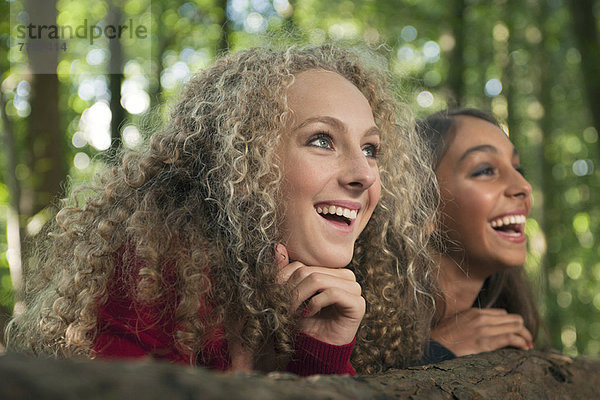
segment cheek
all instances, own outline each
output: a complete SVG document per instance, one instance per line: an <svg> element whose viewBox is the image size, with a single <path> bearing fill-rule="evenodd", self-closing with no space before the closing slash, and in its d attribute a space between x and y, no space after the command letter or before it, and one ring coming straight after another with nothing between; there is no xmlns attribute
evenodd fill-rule
<svg viewBox="0 0 600 400"><path fill-rule="evenodd" d="M378 174L376 182L373 185L369 190L369 200L370 204L371 212L372 213L379 201L381 197L382 186Z"/></svg>
<svg viewBox="0 0 600 400"><path fill-rule="evenodd" d="M468 188L461 193L461 201L456 203L461 205L462 212L468 216L472 214L473 219L477 218L477 220L482 219L486 221L491 215L496 199L495 193L485 191L478 188Z"/></svg>
<svg viewBox="0 0 600 400"><path fill-rule="evenodd" d="M358 233L359 235L366 226L368 222L371 218L374 211L381 197L381 193L382 189L381 183L378 176L378 178L368 190L368 206L365 210L365 215L360 224Z"/></svg>
<svg viewBox="0 0 600 400"><path fill-rule="evenodd" d="M280 204L280 209L284 218L284 228L288 234L298 230L307 219L314 212L313 205L318 195L323 189L325 178L321 168L318 168L318 164L306 158L300 157L289 157L284 165L282 187L282 204Z"/></svg>
<svg viewBox="0 0 600 400"><path fill-rule="evenodd" d="M318 177L315 163L307 162L307 160L301 157L298 157L292 154L288 154L283 169L283 188L285 193L294 197L302 193L309 191L314 184L316 178Z"/></svg>
<svg viewBox="0 0 600 400"><path fill-rule="evenodd" d="M446 231L453 237L457 235L462 236L472 230L471 225L477 221L476 215L479 215L478 207L469 196L453 188L452 194L446 190L442 191L441 201L440 218L442 229Z"/></svg>
<svg viewBox="0 0 600 400"><path fill-rule="evenodd" d="M440 224L443 230L452 229L452 222L457 220L459 208L457 207L457 203L458 199L445 187L440 187L440 197L439 220Z"/></svg>
<svg viewBox="0 0 600 400"><path fill-rule="evenodd" d="M453 188L454 196L442 196L443 207L442 208L441 218L442 226L446 227L451 238L463 241L473 241L478 242L483 239L482 234L486 228L488 221L491 216L495 200L493 193L487 193L479 188Z"/></svg>

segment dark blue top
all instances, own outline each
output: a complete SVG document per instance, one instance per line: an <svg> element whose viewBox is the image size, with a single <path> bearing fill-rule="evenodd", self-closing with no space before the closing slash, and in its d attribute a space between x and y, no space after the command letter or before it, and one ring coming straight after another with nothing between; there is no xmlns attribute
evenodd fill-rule
<svg viewBox="0 0 600 400"><path fill-rule="evenodd" d="M456 358L455 354L438 342L430 338L425 349L424 355L421 360L413 366L418 366L438 363L446 360L450 360Z"/></svg>

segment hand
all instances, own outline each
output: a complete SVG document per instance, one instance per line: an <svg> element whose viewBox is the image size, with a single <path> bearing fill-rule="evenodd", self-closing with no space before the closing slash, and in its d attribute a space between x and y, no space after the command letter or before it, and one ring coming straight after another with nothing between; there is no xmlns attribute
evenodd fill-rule
<svg viewBox="0 0 600 400"><path fill-rule="evenodd" d="M316 266L307 266L298 261L290 262L287 250L284 245L278 244L275 249L279 268L278 282L282 284L287 283L292 291L292 298L291 311L303 313L300 324L300 330L318 340L335 345L345 345L353 341L366 309L365 301L361 294L361 287L357 282L353 272L344 268L331 268Z"/></svg>
<svg viewBox="0 0 600 400"><path fill-rule="evenodd" d="M443 320L431 331L431 337L450 350L457 356L461 356L490 351L509 346L525 350L531 349L533 345L532 335L525 327L521 316L517 314L509 314L506 310L490 308L484 309L472 308Z"/></svg>

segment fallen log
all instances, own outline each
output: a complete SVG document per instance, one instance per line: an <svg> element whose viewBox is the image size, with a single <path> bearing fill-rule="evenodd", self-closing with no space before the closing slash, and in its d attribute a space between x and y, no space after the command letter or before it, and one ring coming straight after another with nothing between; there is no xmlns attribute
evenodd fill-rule
<svg viewBox="0 0 600 400"><path fill-rule="evenodd" d="M161 399L254 399L259 400L282 399L448 399L591 399L600 397L600 360L569 357L556 352L522 351L508 348L493 352L460 358L433 365L390 371L374 375L342 376L315 376L303 378L288 373L250 374L213 372L202 368L194 368L149 361L121 362L42 359L11 353L0 356L0 399L10 400L27 398L48 400L59 399L138 399L142 400Z"/></svg>

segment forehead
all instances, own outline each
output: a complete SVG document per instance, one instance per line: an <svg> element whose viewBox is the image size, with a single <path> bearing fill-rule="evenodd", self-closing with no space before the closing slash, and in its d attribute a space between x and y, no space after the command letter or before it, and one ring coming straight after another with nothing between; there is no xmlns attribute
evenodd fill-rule
<svg viewBox="0 0 600 400"><path fill-rule="evenodd" d="M511 157L515 156L514 147L505 132L495 125L487 121L477 118L469 116L459 116L455 118L455 129L454 134L448 146L446 154L444 158L448 156L458 160L465 152L474 147L481 146L491 146L495 148L500 155Z"/></svg>
<svg viewBox="0 0 600 400"><path fill-rule="evenodd" d="M288 90L288 100L291 106L300 104L307 102L315 108L326 104L330 101L331 97L347 96L362 102L368 106L368 101L362 93L354 84L338 73L321 69L311 69L297 74L293 83Z"/></svg>
<svg viewBox="0 0 600 400"><path fill-rule="evenodd" d="M354 84L338 73L319 69L312 69L296 74L294 83L288 89L287 98L288 106L292 112L291 119L287 121L293 125L299 124L306 120L317 118L328 117L336 119L344 125L354 127L359 130L366 130L375 124L371 107L368 100Z"/></svg>

